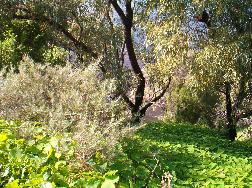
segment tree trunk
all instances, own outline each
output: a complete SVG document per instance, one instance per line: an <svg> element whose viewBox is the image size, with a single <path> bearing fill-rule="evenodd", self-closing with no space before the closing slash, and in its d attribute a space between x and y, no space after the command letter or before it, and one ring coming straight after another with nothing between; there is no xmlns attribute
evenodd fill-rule
<svg viewBox="0 0 252 188"><path fill-rule="evenodd" d="M122 22L124 26L124 36L125 46L127 50L128 55L132 70L137 79L137 84L134 99L132 102L129 97L124 93L122 93L122 96L124 100L129 106L131 110L131 123L133 126L139 124L146 111L150 106L156 102L162 97L163 97L166 91L169 87L171 80L171 76L168 80L168 81L167 85L163 88L162 92L148 103L144 105L143 106L143 101L145 93L146 81L143 73L141 68L138 63L137 58L135 51L134 44L132 37L133 17L133 15L132 0L127 0L125 6L126 10L125 13L118 3L117 0L109 0L109 3L112 4L115 10L121 19Z"/></svg>
<svg viewBox="0 0 252 188"><path fill-rule="evenodd" d="M234 122L232 107L232 103L230 94L231 90L231 86L229 82L226 82L225 85L225 89L226 105L226 112L227 124L228 132L228 136L231 141L234 141L237 135L236 128L236 126Z"/></svg>

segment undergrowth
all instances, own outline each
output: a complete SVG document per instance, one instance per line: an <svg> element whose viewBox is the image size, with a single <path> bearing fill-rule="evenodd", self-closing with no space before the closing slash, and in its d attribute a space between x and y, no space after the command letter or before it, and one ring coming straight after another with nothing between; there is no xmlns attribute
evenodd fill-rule
<svg viewBox="0 0 252 188"><path fill-rule="evenodd" d="M172 183L174 187L200 187L230 187L228 188L236 187L252 187L252 147L251 142L244 142L236 141L232 143L225 139L225 135L216 130L212 130L203 126L185 124L165 123L151 123L142 129L132 138L125 140L118 148L118 155L111 165L111 169L115 169L119 171L121 187L149 187L160 187L162 175L166 172L170 172L173 176Z"/></svg>
<svg viewBox="0 0 252 188"><path fill-rule="evenodd" d="M88 169L83 167L80 162L77 161L74 155L75 144L70 134L48 134L39 123L33 123L33 129L32 127L33 135L29 134L29 137L22 137L19 131L22 124L15 122L7 122L0 119L0 187L9 188L24 188L22 187L47 188L63 187L84 188L89 187L114 188L119 179L116 175L116 171L112 171L100 172L92 168ZM25 130L23 126L21 130Z"/></svg>
<svg viewBox="0 0 252 188"><path fill-rule="evenodd" d="M11 187L15 188L24 187L65 187L124 188L144 188L142 187L155 188L160 187L161 180L163 175L168 172L172 174L172 184L173 188L180 187L188 188L193 187L202 188L206 187L241 188L248 188L252 187L252 145L250 140L246 141L241 141L229 142L224 135L216 130L212 130L203 126L197 125L170 123L151 123L140 129L133 137L125 139L117 146L117 151L113 160L107 160L104 164L104 159L98 151L89 163L89 169L83 167L76 159L74 155L74 150L75 144L72 140L70 135L48 135L39 124L34 123L33 134L28 136L22 132L18 132L19 128L23 124L12 122L10 123L0 120L0 187Z"/></svg>

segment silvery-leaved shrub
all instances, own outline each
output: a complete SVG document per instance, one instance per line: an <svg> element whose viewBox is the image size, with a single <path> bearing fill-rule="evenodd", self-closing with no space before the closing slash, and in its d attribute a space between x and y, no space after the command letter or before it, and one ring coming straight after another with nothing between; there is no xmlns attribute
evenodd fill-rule
<svg viewBox="0 0 252 188"><path fill-rule="evenodd" d="M130 131L127 127L127 111L124 104L120 98L111 100L110 96L116 89L116 80L110 79L102 79L99 75L99 70L97 64L95 63L84 69L73 68L70 63L63 67L59 66L52 67L33 63L29 58L25 58L19 68L19 74L10 73L4 78L0 76L1 80L0 95L0 118L8 120L16 120L38 122L42 123L49 132L72 132L74 137L77 142L77 154L79 158L86 159L93 155L95 151L105 152L109 152L117 142L121 138Z"/></svg>

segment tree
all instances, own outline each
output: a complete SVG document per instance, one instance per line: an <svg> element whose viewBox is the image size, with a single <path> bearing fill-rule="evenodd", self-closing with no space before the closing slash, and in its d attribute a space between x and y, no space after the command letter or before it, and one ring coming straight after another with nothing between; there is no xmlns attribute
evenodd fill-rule
<svg viewBox="0 0 252 188"><path fill-rule="evenodd" d="M147 6L153 13L154 19L150 20L148 25L147 36L151 45L155 59L158 64L177 67L175 74L176 81L181 84L185 83L198 90L211 91L215 96L219 96L218 92L223 95L220 99L225 105L227 127L229 134L229 139L234 140L236 136L236 125L239 118L251 117L251 91L252 73L251 69L252 63L251 49L252 49L251 37L252 25L251 3L247 1L225 0L226 1L206 1L202 2L196 1L181 1L158 2L150 1ZM207 24L190 28L190 22L194 19L195 15L199 15L207 11L210 12L211 26L207 28Z"/></svg>
<svg viewBox="0 0 252 188"><path fill-rule="evenodd" d="M28 20L24 20L8 19L7 15L3 14L6 12L1 12L1 17L0 21L1 27L0 42L1 54L3 58L1 62L1 66L0 69L6 69L7 72L13 68L18 71L19 62L21 61L24 54L29 55L34 61L38 62L43 63L47 60L47 63L56 64L63 64L63 57L57 61L51 61L49 56L56 56L57 53L63 53L63 49L59 47L57 48L53 41L50 28L47 28L45 24L40 24L40 23ZM8 53L7 49L11 50L11 54ZM8 15L13 12L9 11ZM56 60L56 58L53 59Z"/></svg>
<svg viewBox="0 0 252 188"><path fill-rule="evenodd" d="M155 93L149 101L145 101L146 77L139 64L140 55L138 59L135 47L134 34L134 26L136 17L138 14L137 10L133 10L133 1L129 0L124 2L112 0L105 3L99 0L91 1L81 1L77 0L65 1L55 1L51 2L46 0L40 1L12 1L6 0L0 2L1 8L1 16L11 21L16 20L20 21L27 20L40 24L44 24L54 32L50 32L53 44L63 48L72 50L78 57L79 62L89 62L93 60L99 61L101 70L105 76L113 76L117 78L118 82L118 93L128 105L131 111L133 122L139 122L141 117L143 116L148 108L162 97L169 87L171 80L171 73L166 80L165 85L160 86L160 91ZM132 69L132 79L137 81L132 83L121 78L124 72L122 64L124 60L123 54L126 50ZM128 87L124 87L129 83L135 92L133 97L128 96ZM120 21L116 20L115 13L119 15ZM114 10L111 9L113 6Z"/></svg>
<svg viewBox="0 0 252 188"><path fill-rule="evenodd" d="M218 91L224 95L224 99L226 115L228 134L229 139L233 141L237 135L236 130L236 123L242 118L250 117L252 115L251 106L251 100L252 92L251 88L252 82L252 55L251 57L252 41L251 33L252 19L250 5L249 1L245 1L241 5L240 1L233 1L213 2L211 0L207 6L212 7L212 20L213 27L209 31L209 42L202 43L200 52L195 54L195 60L192 64L193 73L199 85L205 88L211 88L216 91Z"/></svg>

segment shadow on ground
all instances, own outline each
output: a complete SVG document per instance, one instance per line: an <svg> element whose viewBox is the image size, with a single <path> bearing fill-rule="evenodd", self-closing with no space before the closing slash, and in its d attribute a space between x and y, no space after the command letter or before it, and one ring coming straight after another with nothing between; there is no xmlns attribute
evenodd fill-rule
<svg viewBox="0 0 252 188"><path fill-rule="evenodd" d="M205 127L201 125L196 125L172 123L150 123L145 127L138 132L138 135L146 139L150 139L154 141L163 142L167 142L177 144L191 144L204 149L214 152L218 150L229 155L237 156L252 157L252 145L244 141L239 141L231 142L227 140L226 136L223 132Z"/></svg>
<svg viewBox="0 0 252 188"><path fill-rule="evenodd" d="M126 140L118 147L118 154L113 162L111 168L117 170L120 175L120 179L124 187L160 187L162 175L166 172L172 173L173 177L173 183L174 187L252 187L252 147L248 143L238 142L229 142L224 135L217 131L199 126L184 124L168 123L151 123L138 131L134 137Z"/></svg>

